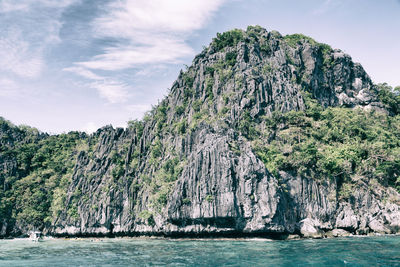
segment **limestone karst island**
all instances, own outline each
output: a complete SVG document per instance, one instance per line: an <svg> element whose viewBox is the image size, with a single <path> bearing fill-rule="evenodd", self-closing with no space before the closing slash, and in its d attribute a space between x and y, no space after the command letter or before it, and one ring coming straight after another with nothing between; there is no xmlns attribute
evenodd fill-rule
<svg viewBox="0 0 400 267"><path fill-rule="evenodd" d="M386 84L374 84L362 66L345 53L301 34L285 35L256 26L250 26L245 30L233 30L219 34L193 60L192 64L180 72L167 95L140 120L130 120L126 128L102 127L91 135L80 131L51 135L27 126L16 126L2 117L0 122L0 237L20 237L35 231L57 237L155 236L172 237L263 237L278 239L400 233L400 88L392 88Z"/></svg>

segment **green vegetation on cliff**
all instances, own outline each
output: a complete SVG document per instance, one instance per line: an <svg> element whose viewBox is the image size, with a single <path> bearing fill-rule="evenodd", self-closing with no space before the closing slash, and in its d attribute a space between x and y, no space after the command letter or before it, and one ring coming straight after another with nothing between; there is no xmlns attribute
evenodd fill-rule
<svg viewBox="0 0 400 267"><path fill-rule="evenodd" d="M384 105L385 103L385 108L390 112L395 115L399 115L400 113L400 86L395 87L394 89L390 86L385 83L381 84L378 84L376 89L377 89L376 93L378 94L380 100Z"/></svg>
<svg viewBox="0 0 400 267"><path fill-rule="evenodd" d="M54 216L58 213L65 200L66 190L69 185L77 155L81 149L86 149L87 141L84 134L76 132L51 136L40 134L37 129L26 127L17 127L1 118L0 119L0 126L2 133L1 137L2 141L0 152L0 157L3 167L3 171L0 175L0 218L12 218L21 223L38 227L50 222ZM12 173L7 173L7 164L16 165ZM18 142L13 138L19 138Z"/></svg>
<svg viewBox="0 0 400 267"><path fill-rule="evenodd" d="M175 192L175 216L192 216L192 205L203 211L214 212L213 208L223 199L228 203L230 198L252 188L234 192L240 185L237 179L246 179L246 183L261 174L265 178L270 178L269 171L280 184L278 190L285 190L282 172L303 177L320 184L328 181L337 185L339 195L334 201L349 201L352 192L362 183L371 186L378 185L395 188L400 193L400 88L393 89L386 84L374 86L360 66L354 64L349 57L304 35L296 34L283 37L277 32L268 32L258 26L250 26L246 31L234 30L217 35L212 42L179 77L166 98L144 116L143 121L129 121L126 130L106 127L89 136L78 132L56 135L48 135L26 126L17 127L0 117L0 230L8 234L19 229L44 228L57 224L75 227L87 227L91 229L113 229L113 223L124 221L131 227L155 226L165 212ZM220 187L219 181L232 181L230 192ZM252 191L249 197L253 205L259 197ZM250 172L238 178L241 171L232 163ZM178 184L187 189L176 193ZM249 212L254 209L246 204Z"/></svg>
<svg viewBox="0 0 400 267"><path fill-rule="evenodd" d="M265 128L259 130L249 137L254 140L252 144L257 154L271 172L278 177L281 170L319 180L330 179L338 182L340 187L343 183L356 184L359 179L368 182L375 180L385 186L395 187L400 193L400 116L390 116L372 111L368 112L357 109L349 109L336 107L324 109L310 98L307 102L309 108L304 111L292 111L284 114L275 112L272 117L266 117L262 118ZM260 128L254 122L254 129Z"/></svg>

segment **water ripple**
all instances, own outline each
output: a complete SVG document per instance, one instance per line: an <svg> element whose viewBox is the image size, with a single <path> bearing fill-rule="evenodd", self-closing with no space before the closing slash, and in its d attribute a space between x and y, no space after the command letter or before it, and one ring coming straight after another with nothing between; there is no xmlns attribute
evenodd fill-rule
<svg viewBox="0 0 400 267"><path fill-rule="evenodd" d="M0 240L0 266L227 266L231 267L240 266L391 266L400 266L400 237L365 237L361 238L349 238L314 240L279 241L253 240L182 240L150 239L129 239L73 240L54 239L36 243L26 240Z"/></svg>

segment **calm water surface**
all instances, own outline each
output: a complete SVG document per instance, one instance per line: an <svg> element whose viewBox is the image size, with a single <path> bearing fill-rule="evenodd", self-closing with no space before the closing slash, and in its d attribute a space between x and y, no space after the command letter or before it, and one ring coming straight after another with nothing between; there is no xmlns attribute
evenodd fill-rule
<svg viewBox="0 0 400 267"><path fill-rule="evenodd" d="M400 266L400 237L387 236L385 237L358 237L334 239L314 240L278 241L256 240L175 240L143 239L105 239L94 241L89 239L81 240L65 240L59 239L47 240L37 243L27 240L0 240L0 266Z"/></svg>

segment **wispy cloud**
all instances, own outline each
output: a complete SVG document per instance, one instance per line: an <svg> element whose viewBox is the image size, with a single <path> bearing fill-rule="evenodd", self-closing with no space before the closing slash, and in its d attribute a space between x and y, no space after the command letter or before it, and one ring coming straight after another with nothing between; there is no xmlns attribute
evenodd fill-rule
<svg viewBox="0 0 400 267"><path fill-rule="evenodd" d="M63 9L72 4L77 2L77 0L60 0L56 1L48 0L0 0L0 70L5 73L19 76L21 78L28 78L30 79L39 77L46 65L44 53L48 46L60 42L59 31L62 25L59 20L62 13ZM6 26L11 24L12 27Z"/></svg>
<svg viewBox="0 0 400 267"><path fill-rule="evenodd" d="M168 0L122 0L120 1L112 1L104 7L103 14L92 22L94 38L105 41L112 41L112 45L104 46L102 52L85 61L76 62L74 66L64 70L73 72L89 80L88 85L93 88L97 89L100 95L112 103L124 102L129 95L129 86L113 78L106 78L104 72L115 72L133 68L148 69L155 65L179 63L184 58L194 54L194 50L186 43L186 39L196 30L201 29L226 0ZM96 73L102 71L101 75Z"/></svg>
<svg viewBox="0 0 400 267"><path fill-rule="evenodd" d="M89 84L90 87L96 89L99 93L101 97L105 99L109 102L113 104L126 102L129 96L128 89L129 91L129 86L124 83L117 80L109 79L105 79L101 81L96 81Z"/></svg>
<svg viewBox="0 0 400 267"><path fill-rule="evenodd" d="M104 36L132 38L139 32L172 32L176 33L189 32L202 28L209 18L222 4L225 0L195 0L191 1L183 0L171 0L167 1L161 0L125 0L123 1L113 2L105 9L109 11L103 16L96 20L94 25L99 36Z"/></svg>
<svg viewBox="0 0 400 267"><path fill-rule="evenodd" d="M155 36L149 43L144 46L128 45L119 45L121 46L107 48L104 54L96 56L91 61L76 63L79 65L90 69L111 70L111 71L131 68L139 65L167 63L177 63L179 59L194 53L191 47L190 47L181 40L164 38L160 38L160 36Z"/></svg>
<svg viewBox="0 0 400 267"><path fill-rule="evenodd" d="M4 33L0 38L0 70L5 71L9 71L19 76L29 78L33 78L38 76L42 70L44 63L41 53L40 49L31 49L29 42L24 39L19 29L12 28Z"/></svg>
<svg viewBox="0 0 400 267"><path fill-rule="evenodd" d="M78 1L74 0L56 0L58 1L50 0L17 0L19 1L13 0L0 0L0 13L5 13L19 11L30 12L31 8L40 6L42 7L59 8L63 8L72 4Z"/></svg>
<svg viewBox="0 0 400 267"><path fill-rule="evenodd" d="M153 64L140 69L140 70L135 73L135 77L141 77L148 78L155 74L159 75L159 76L163 75L164 72L164 75L167 68L169 68L165 65L161 64L155 65L157 64Z"/></svg>
<svg viewBox="0 0 400 267"><path fill-rule="evenodd" d="M74 73L82 77L92 80L103 80L104 78L92 72L92 71L82 67L76 66L73 67L65 68L62 70Z"/></svg>
<svg viewBox="0 0 400 267"><path fill-rule="evenodd" d="M62 70L65 71L70 72L88 80L84 83L86 87L91 88L97 90L99 96L106 100L108 102L112 104L127 102L128 98L133 94L129 92L132 91L132 87L126 83L122 82L117 78L113 77L108 77L94 73L95 70L88 69L83 66L76 65L76 66L65 68ZM134 73L134 77L147 79L156 73L161 76L165 70L166 66L162 65L151 65L142 68L138 71ZM152 107L149 105L129 105L125 108L130 111L134 114L142 114ZM142 115L134 115L134 118L138 118Z"/></svg>
<svg viewBox="0 0 400 267"><path fill-rule="evenodd" d="M210 17L226 0L172 0L168 1L162 0L125 0L123 1L113 2L106 8L107 12L101 17L97 19L93 22L93 27L97 38L111 38L122 41L114 46L106 48L103 54L97 55L90 61L78 63L86 67L94 69L115 70L128 68L143 64L176 63L179 59L194 54L193 50L185 41L188 35L194 31L202 28L206 24Z"/></svg>
<svg viewBox="0 0 400 267"><path fill-rule="evenodd" d="M105 99L110 103L121 103L126 101L129 96L128 90L129 90L128 85L113 78L104 77L97 74L88 69L78 66L73 67L65 68L62 70L74 73L80 76L91 81L85 84L89 87L97 90L100 96Z"/></svg>

